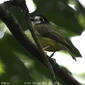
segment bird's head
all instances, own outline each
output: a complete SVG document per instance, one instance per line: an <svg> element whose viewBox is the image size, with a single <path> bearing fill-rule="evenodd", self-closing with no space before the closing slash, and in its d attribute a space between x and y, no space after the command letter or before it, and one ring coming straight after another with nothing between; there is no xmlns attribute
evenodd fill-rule
<svg viewBox="0 0 85 85"><path fill-rule="evenodd" d="M31 20L33 24L45 24L49 23L47 19L46 18L46 17L38 15L36 16L34 16L30 17L30 21Z"/></svg>

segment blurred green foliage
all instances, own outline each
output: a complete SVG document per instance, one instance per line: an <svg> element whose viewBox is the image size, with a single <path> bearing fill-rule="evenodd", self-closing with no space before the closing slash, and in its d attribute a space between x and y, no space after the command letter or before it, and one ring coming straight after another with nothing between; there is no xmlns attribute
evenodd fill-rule
<svg viewBox="0 0 85 85"><path fill-rule="evenodd" d="M34 83L32 84L45 83L45 85L47 85L49 81L50 83L50 85L52 85L52 82L49 71L48 70L42 63L35 58L34 59L33 55L26 51L17 41L13 36L6 26L1 20L0 23L0 36L3 36L0 39L0 84L17 85L22 85L31 83L29 84L32 85L30 84ZM24 15L19 8L18 8L14 6L15 7L9 7L7 8L9 9L5 8L10 11L11 15L14 16L17 22L21 22L19 23L18 23L23 29L27 28L26 22L24 18L21 18L25 16ZM5 28L5 32L4 30Z"/></svg>
<svg viewBox="0 0 85 85"><path fill-rule="evenodd" d="M3 81L12 83L12 85L16 84L19 85L23 85L23 83L30 82L36 82L34 81L41 82L39 81L43 82L47 82L47 81L51 82L49 74L49 71L36 59L32 57L32 55L27 52L23 47L18 44L20 43L17 43L13 36L7 33L6 32L2 39L0 39L0 81ZM44 70L45 68L45 72Z"/></svg>
<svg viewBox="0 0 85 85"><path fill-rule="evenodd" d="M48 82L50 82L50 85L52 85L52 82L50 76L49 76L50 74L47 68L40 62L35 58L34 58L32 54L28 53L15 39L12 35L12 34L8 32L6 25L0 21L0 84L2 80L4 82L11 82L11 85L23 85L27 83L33 82L37 81L37 83L42 82L47 84L44 85L47 85ZM31 14L33 15L38 14L36 15L41 15L46 16L49 20L53 22L58 26L59 26L59 30L60 30L68 37L74 35L79 35L84 30L85 26L84 21L85 23L85 16L81 11L77 11L68 6L68 3L72 3L77 6L79 6L75 2L75 0L34 0L35 5L36 3L37 9L34 13ZM17 18L18 24L20 24L25 31L27 28L26 21L23 17L24 15L19 8L13 7L12 9L12 7L9 9L13 16L15 16ZM3 33L3 37L2 35ZM70 1L72 2L69 2Z"/></svg>
<svg viewBox="0 0 85 85"><path fill-rule="evenodd" d="M63 32L65 32L63 33L67 36L77 35L81 34L81 33L84 29L85 27L83 26L82 26L83 23L84 26L83 22L81 25L81 23L79 22L83 19L81 17L79 21L78 18L79 20L78 16L79 18L79 13L75 10L71 8L68 4L73 4L75 6L77 2L75 1L77 0L48 0L44 1L40 0L33 0L37 7L36 11L33 13L31 14L33 15L38 14L36 15L41 15L46 16L49 20L53 22L57 25L61 27L59 29ZM85 21L85 18L84 19Z"/></svg>

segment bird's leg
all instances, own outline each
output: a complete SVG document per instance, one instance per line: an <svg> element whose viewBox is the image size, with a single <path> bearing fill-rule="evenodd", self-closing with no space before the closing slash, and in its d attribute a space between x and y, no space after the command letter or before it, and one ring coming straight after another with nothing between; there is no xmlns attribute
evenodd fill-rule
<svg viewBox="0 0 85 85"><path fill-rule="evenodd" d="M56 51L54 51L50 56L50 58L53 57Z"/></svg>
<svg viewBox="0 0 85 85"><path fill-rule="evenodd" d="M45 50L49 48L51 46L47 46L42 49ZM54 51L50 56L51 59L52 55L53 57L56 51Z"/></svg>
<svg viewBox="0 0 85 85"><path fill-rule="evenodd" d="M55 51L48 57L51 58L56 64L56 59L52 58L52 55L53 57L56 51Z"/></svg>
<svg viewBox="0 0 85 85"><path fill-rule="evenodd" d="M54 55L56 51L55 51L48 57L51 58L54 56ZM49 48L51 46L47 46L42 49L45 50Z"/></svg>

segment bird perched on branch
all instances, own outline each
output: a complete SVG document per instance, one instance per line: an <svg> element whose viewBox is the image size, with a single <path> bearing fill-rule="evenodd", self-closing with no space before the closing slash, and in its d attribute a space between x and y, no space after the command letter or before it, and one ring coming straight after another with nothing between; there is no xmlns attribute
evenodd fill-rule
<svg viewBox="0 0 85 85"><path fill-rule="evenodd" d="M76 57L81 57L81 56L78 50L77 49L67 37L64 37L63 33L62 33L57 29L55 25L49 22L45 17L41 16L32 16L34 17L30 17L30 19L33 25L34 31L35 29L35 34L37 35L44 50L52 52L63 50L64 50L68 51L71 55L73 59L76 59Z"/></svg>

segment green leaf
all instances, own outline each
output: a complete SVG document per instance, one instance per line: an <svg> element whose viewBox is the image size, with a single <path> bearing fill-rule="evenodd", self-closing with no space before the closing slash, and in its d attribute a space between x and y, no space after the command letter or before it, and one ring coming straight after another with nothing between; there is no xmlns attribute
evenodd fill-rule
<svg viewBox="0 0 85 85"><path fill-rule="evenodd" d="M37 7L37 10L32 14L35 15L42 15L46 17L51 21L55 23L57 25L61 27L62 28L58 28L60 29L64 32L63 30L65 30L66 33L67 31L67 35L70 36L72 35L72 33L76 34L80 34L83 30L84 28L81 26L76 17L77 16L77 12L71 8L69 7L67 2L69 1L67 0L48 0L44 1L44 0L43 1L39 0L34 0L35 3Z"/></svg>

